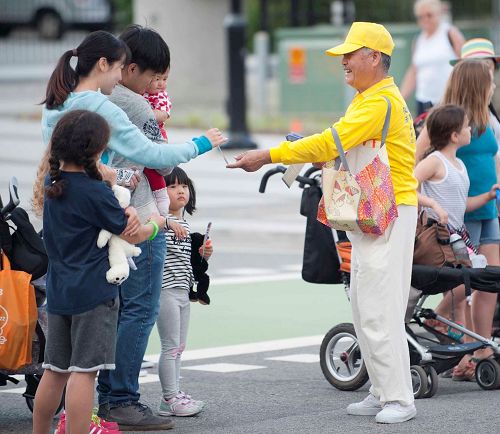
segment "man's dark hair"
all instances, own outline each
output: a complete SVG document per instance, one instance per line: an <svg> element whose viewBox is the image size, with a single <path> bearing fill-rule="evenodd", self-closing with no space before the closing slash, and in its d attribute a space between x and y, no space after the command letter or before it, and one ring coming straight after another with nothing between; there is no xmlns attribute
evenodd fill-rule
<svg viewBox="0 0 500 434"><path fill-rule="evenodd" d="M129 63L134 63L138 65L141 71L150 70L160 74L165 73L170 66L170 52L168 46L161 36L154 30L137 25L131 25L120 34L119 38L127 44L131 52L131 57Z"/></svg>
<svg viewBox="0 0 500 434"><path fill-rule="evenodd" d="M386 73L389 71L391 64L391 56L388 55L384 53L381 53L381 60L383 68Z"/></svg>
<svg viewBox="0 0 500 434"><path fill-rule="evenodd" d="M380 52L381 56L381 63L384 71L386 74L389 70L391 63L391 56L388 55L382 52ZM379 51L368 47L363 47L363 51L364 49L367 53L371 53L377 51Z"/></svg>

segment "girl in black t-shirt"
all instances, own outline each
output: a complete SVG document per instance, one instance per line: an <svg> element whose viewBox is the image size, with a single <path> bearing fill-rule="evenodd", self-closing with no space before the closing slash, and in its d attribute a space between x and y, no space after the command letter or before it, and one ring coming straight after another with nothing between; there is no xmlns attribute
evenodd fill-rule
<svg viewBox="0 0 500 434"><path fill-rule="evenodd" d="M110 132L107 122L98 114L83 110L74 110L63 116L56 126L49 147L50 171L45 183L44 216L44 241L49 259L47 278L47 296L48 330L43 367L45 371L36 393L33 420L33 434L48 434L56 410L66 386L66 414L61 419L56 432L89 432L89 426L93 429L91 418L94 401L95 376L99 370L114 369L115 342L119 305L118 288L108 283L105 276L109 263L106 249L98 249L96 244L99 231L105 229L132 243L137 243L154 237L165 222L164 217L154 216L145 226L140 223L133 208L122 209L108 184L116 183L116 172L99 163L101 155L106 148Z"/></svg>

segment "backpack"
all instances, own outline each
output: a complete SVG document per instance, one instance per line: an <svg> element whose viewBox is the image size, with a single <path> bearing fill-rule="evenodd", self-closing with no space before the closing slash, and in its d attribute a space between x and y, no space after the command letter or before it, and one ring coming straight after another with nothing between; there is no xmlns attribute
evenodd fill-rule
<svg viewBox="0 0 500 434"><path fill-rule="evenodd" d="M425 111L419 115L414 119L413 124L416 136L417 139L425 125L426 118L428 117L429 113L429 111Z"/></svg>
<svg viewBox="0 0 500 434"><path fill-rule="evenodd" d="M23 208L17 207L10 213L9 220L13 222L16 228L12 228L6 221L0 221L0 246L5 252L10 260L11 264L13 270L17 270L24 271L32 275L32 279L35 280L46 274L48 265L48 259L43 241L39 234L35 230L29 219L27 212Z"/></svg>
<svg viewBox="0 0 500 434"><path fill-rule="evenodd" d="M301 215L307 217L304 247L302 271L302 279L310 283L327 284L331 284L342 283L342 276L340 270L340 265L335 245L335 241L331 229L318 221L317 216L318 204L322 196L322 189L318 186L311 186L303 189L300 211Z"/></svg>

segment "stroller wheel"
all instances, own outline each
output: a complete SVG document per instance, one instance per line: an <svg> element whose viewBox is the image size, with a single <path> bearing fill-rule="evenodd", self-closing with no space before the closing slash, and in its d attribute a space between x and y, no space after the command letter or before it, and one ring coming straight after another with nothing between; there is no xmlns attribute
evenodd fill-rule
<svg viewBox="0 0 500 434"><path fill-rule="evenodd" d="M353 324L347 323L343 323L334 327L325 335L320 348L320 365L323 373L328 382L338 389L349 391L357 390L367 382L368 378L368 374L363 360L354 328Z"/></svg>
<svg viewBox="0 0 500 434"><path fill-rule="evenodd" d="M33 412L35 395L36 394L36 390L41 379L42 375L26 375L25 379L28 385L26 391L23 395L25 397L26 403L30 411ZM65 391L63 391L63 395L60 403L57 409L55 415L59 414L64 407L65 397Z"/></svg>
<svg viewBox="0 0 500 434"><path fill-rule="evenodd" d="M411 365L410 368L413 390L414 398L417 399L423 398L425 393L429 390L429 384L427 374L425 370L421 366L417 365Z"/></svg>
<svg viewBox="0 0 500 434"><path fill-rule="evenodd" d="M482 389L488 390L492 390L500 388L500 364L494 359L484 359L477 363L475 372L476 380L479 385Z"/></svg>
<svg viewBox="0 0 500 434"><path fill-rule="evenodd" d="M422 395L422 398L430 398L434 396L437 391L438 387L438 375L434 367L429 365L427 365L423 367L423 368L427 375L428 385L427 391Z"/></svg>

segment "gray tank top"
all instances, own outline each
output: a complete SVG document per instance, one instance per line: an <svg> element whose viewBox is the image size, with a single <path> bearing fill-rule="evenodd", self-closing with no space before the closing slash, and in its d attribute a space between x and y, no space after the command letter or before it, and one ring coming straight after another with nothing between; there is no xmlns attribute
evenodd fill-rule
<svg viewBox="0 0 500 434"><path fill-rule="evenodd" d="M445 175L443 179L438 181L424 181L421 186L421 193L426 196L433 199L443 208L448 212L449 219L448 224L451 229L458 230L464 226L464 217L470 182L464 163L459 159L457 159L461 167L461 171L456 167L439 151L435 151L426 158L436 157L440 159L445 169ZM428 216L437 220L437 216L432 209L427 209Z"/></svg>

